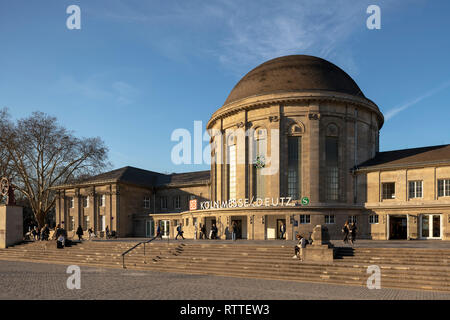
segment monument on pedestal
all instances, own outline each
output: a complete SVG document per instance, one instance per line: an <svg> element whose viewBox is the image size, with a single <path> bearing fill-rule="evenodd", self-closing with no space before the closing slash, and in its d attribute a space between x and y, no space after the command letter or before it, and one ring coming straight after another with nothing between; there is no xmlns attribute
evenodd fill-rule
<svg viewBox="0 0 450 320"><path fill-rule="evenodd" d="M9 246L14 245L23 241L23 208L19 206L16 206L13 186L8 179L2 178L0 182L0 191L3 198L6 198L5 204L0 204L0 248L5 248Z"/></svg>
<svg viewBox="0 0 450 320"><path fill-rule="evenodd" d="M303 251L303 261L311 261L332 262L334 257L334 248L330 241L328 230L327 226L316 225L313 230L312 236L311 237L313 241L312 245L307 246Z"/></svg>

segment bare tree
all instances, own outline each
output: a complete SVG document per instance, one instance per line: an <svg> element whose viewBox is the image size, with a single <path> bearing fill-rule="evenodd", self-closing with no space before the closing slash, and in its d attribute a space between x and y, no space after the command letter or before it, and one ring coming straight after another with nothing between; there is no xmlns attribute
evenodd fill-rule
<svg viewBox="0 0 450 320"><path fill-rule="evenodd" d="M31 116L12 122L5 108L0 113L1 118L0 129L0 156L5 159L5 173L12 177L15 188L27 198L34 213L36 219L40 227L44 224L45 217L55 204L55 193L52 187L63 184L69 183L81 176L97 174L109 165L107 158L108 149L100 138L78 138L66 129L58 124L57 119L41 112L34 112Z"/></svg>

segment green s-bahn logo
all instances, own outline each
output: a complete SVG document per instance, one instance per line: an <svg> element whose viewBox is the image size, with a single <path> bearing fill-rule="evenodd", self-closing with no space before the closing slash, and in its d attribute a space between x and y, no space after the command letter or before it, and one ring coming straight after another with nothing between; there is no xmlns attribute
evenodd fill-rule
<svg viewBox="0 0 450 320"><path fill-rule="evenodd" d="M308 197L303 197L301 200L301 204L303 205L307 205L311 202L310 201Z"/></svg>

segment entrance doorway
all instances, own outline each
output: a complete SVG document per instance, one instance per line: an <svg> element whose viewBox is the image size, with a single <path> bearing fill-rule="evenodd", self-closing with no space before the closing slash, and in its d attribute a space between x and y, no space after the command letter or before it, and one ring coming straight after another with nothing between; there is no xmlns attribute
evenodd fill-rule
<svg viewBox="0 0 450 320"><path fill-rule="evenodd" d="M406 240L407 238L407 219L406 215L389 215L389 239L394 239L398 240L402 239Z"/></svg>
<svg viewBox="0 0 450 320"><path fill-rule="evenodd" d="M170 233L170 221L168 220L161 220L160 223L161 232L162 238L168 238Z"/></svg>
<svg viewBox="0 0 450 320"><path fill-rule="evenodd" d="M236 239L242 239L242 220L240 219L232 219L231 223L233 226L233 222L235 224L236 228Z"/></svg>
<svg viewBox="0 0 450 320"><path fill-rule="evenodd" d="M239 239L247 239L247 230L248 232L247 225L247 217L245 216L232 216L231 219L231 226L234 222L236 225L236 238ZM231 237L231 233L229 236Z"/></svg>
<svg viewBox="0 0 450 320"><path fill-rule="evenodd" d="M277 219L277 239L285 239L286 237L286 219ZM284 224L284 234L282 238L282 234L281 229Z"/></svg>
<svg viewBox="0 0 450 320"><path fill-rule="evenodd" d="M440 214L422 214L424 215L420 215L420 235L422 239L440 239L442 238L441 233L442 219L442 215Z"/></svg>

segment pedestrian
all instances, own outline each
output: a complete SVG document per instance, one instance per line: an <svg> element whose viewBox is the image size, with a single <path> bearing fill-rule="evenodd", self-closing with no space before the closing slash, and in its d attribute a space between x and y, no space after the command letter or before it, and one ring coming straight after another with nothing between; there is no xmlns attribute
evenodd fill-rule
<svg viewBox="0 0 450 320"><path fill-rule="evenodd" d="M211 234L210 238L212 239L216 239L217 238L217 234L218 230L215 224L213 224L211 230Z"/></svg>
<svg viewBox="0 0 450 320"><path fill-rule="evenodd" d="M82 241L83 231L82 227L81 226L80 224L79 227L77 229L76 234L78 235L79 241Z"/></svg>
<svg viewBox="0 0 450 320"><path fill-rule="evenodd" d="M38 234L38 230L36 226L34 226L34 227L31 233L32 233L33 237L33 239L36 240L34 241L39 240Z"/></svg>
<svg viewBox="0 0 450 320"><path fill-rule="evenodd" d="M356 232L357 228L355 222L352 222L349 229L350 229L350 240L352 245L353 245L356 239Z"/></svg>
<svg viewBox="0 0 450 320"><path fill-rule="evenodd" d="M106 238L109 239L110 237L110 233L109 228L110 227L106 226L105 231Z"/></svg>
<svg viewBox="0 0 450 320"><path fill-rule="evenodd" d="M281 240L284 239L285 234L286 230L286 226L285 223L282 223L280 227L280 238Z"/></svg>
<svg viewBox="0 0 450 320"><path fill-rule="evenodd" d="M298 242L294 248L295 252L294 256L292 258L296 259L296 258L301 260L302 262L303 260L303 250L306 246L306 239L299 234L298 233L296 237Z"/></svg>
<svg viewBox="0 0 450 320"><path fill-rule="evenodd" d="M237 226L235 222L233 220L233 222L230 229L232 234L232 240L235 241L236 241L236 236Z"/></svg>
<svg viewBox="0 0 450 320"><path fill-rule="evenodd" d="M50 230L48 224L45 224L41 232L42 241L43 240L48 241L49 239Z"/></svg>
<svg viewBox="0 0 450 320"><path fill-rule="evenodd" d="M206 233L206 226L207 225L203 224L200 230L203 232L201 234L203 238L208 239L208 235Z"/></svg>
<svg viewBox="0 0 450 320"><path fill-rule="evenodd" d="M156 238L160 238L162 241L161 228L159 224L157 225Z"/></svg>
<svg viewBox="0 0 450 320"><path fill-rule="evenodd" d="M185 239L183 235L184 231L183 233L181 225L180 223L177 228L177 234L175 238L177 240L179 235L180 236L181 236L183 240Z"/></svg>
<svg viewBox="0 0 450 320"><path fill-rule="evenodd" d="M93 228L89 228L88 230L88 234L89 238L88 239L90 240L95 237L95 234L93 230L91 229Z"/></svg>
<svg viewBox="0 0 450 320"><path fill-rule="evenodd" d="M350 229L349 231L349 225L348 221L346 221L342 229L342 231L344 235L343 242L344 244L348 243L349 233Z"/></svg>
<svg viewBox="0 0 450 320"><path fill-rule="evenodd" d="M65 247L67 238L67 234L66 230L62 228L58 228L59 226L58 224L57 229L55 232L55 237L57 241L57 247L58 249L62 249Z"/></svg>
<svg viewBox="0 0 450 320"><path fill-rule="evenodd" d="M41 228L40 230L38 226L37 228L37 232L36 230L37 236L37 240L41 240Z"/></svg>

